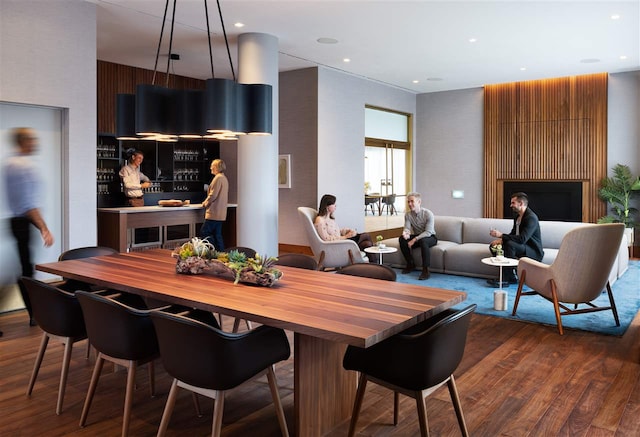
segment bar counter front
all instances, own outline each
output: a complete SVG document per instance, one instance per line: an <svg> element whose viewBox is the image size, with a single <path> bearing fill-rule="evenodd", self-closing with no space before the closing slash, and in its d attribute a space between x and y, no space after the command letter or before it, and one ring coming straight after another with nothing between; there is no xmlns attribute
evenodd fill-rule
<svg viewBox="0 0 640 437"><path fill-rule="evenodd" d="M172 248L193 237L198 236L199 226L204 220L204 209L201 204L173 207L153 206L131 207L97 208L98 245L112 248L121 252L127 252L139 248L155 247ZM229 204L227 218L223 226L223 237L226 247L236 246L236 204ZM156 228L158 237L142 243L136 242L136 230ZM183 227L182 234L178 237L170 238L170 231L172 227L178 228Z"/></svg>
<svg viewBox="0 0 640 437"><path fill-rule="evenodd" d="M360 347L369 347L401 331L433 316L465 300L466 293L396 282L382 282L378 280L281 266L283 277L270 288L240 284L211 275L182 275L175 272L176 261L168 250L155 249L150 250L36 265L37 270L160 300L233 316L280 328L294 332L294 408L296 436L322 436L349 417L353 406L357 382L356 372L345 371L342 367L342 358L348 344Z"/></svg>

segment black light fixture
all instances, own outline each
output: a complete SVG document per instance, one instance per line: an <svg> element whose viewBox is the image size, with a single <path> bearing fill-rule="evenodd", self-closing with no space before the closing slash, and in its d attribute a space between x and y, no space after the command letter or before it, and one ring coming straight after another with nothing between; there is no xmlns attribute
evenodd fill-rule
<svg viewBox="0 0 640 437"><path fill-rule="evenodd" d="M238 135L270 135L272 131L272 86L265 84L238 84L236 80L219 0L216 0L232 72L233 80L216 78L214 73L207 0L204 1L212 78L206 81L206 90L178 90L168 88L170 62L180 58L171 52L175 17L175 11L177 0L173 1L169 48L169 58L167 62L166 83L164 87L155 84L159 54L170 0L166 0L163 22L157 50L152 84L137 85L135 94L117 94L116 128L117 139L149 139L159 141L176 141L178 137L189 138L236 139Z"/></svg>

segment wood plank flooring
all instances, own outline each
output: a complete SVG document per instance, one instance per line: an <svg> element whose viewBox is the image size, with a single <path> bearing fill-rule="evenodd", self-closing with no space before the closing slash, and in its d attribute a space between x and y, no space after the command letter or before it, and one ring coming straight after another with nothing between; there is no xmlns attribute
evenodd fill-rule
<svg viewBox="0 0 640 437"><path fill-rule="evenodd" d="M469 430L472 436L640 436L640 319L638 315L624 337L611 337L566 329L564 336L559 336L556 328L478 315L473 316L463 360L455 374ZM0 329L5 333L0 339L0 436L58 435L89 436L120 436L126 374L123 370L114 372L109 364L105 366L85 428L77 427L94 361L93 357L87 360L85 343L80 343L74 349L62 415L56 416L55 409L63 347L60 343L51 340L31 398L26 396L27 385L41 337L39 327L29 327L25 310L0 315ZM266 380L264 377L233 390L226 399L223 426L223 436L280 436ZM412 399L401 397L400 424L392 426L392 393L374 384L369 384L358 426L358 436L415 436L419 434L415 404ZM152 436L156 434L171 381L159 363L156 367L156 398L149 398L147 370L138 371L130 431L131 436ZM212 403L201 397L202 417L197 417L189 392L181 391L169 427L169 436L198 436L211 435ZM432 436L458 436L459 432L447 389L443 387L427 400L429 425ZM293 359L275 366L289 428L293 433ZM328 435L334 437L346 435L349 426L346 421ZM225 318L225 328L232 323L232 318Z"/></svg>

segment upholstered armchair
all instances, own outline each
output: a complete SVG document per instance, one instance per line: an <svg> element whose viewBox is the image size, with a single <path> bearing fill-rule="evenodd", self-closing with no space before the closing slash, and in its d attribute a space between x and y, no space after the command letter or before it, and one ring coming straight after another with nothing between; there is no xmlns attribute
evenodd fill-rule
<svg viewBox="0 0 640 437"><path fill-rule="evenodd" d="M559 331L563 335L561 316L607 310L611 310L617 326L620 325L614 299L608 277L617 256L624 230L622 223L583 226L569 231L563 238L556 259L550 266L528 258L521 258L518 267L519 283L512 314L516 314L521 295L539 295L553 303ZM610 306L597 306L591 302L599 296L606 287ZM523 292L524 284L533 290Z"/></svg>
<svg viewBox="0 0 640 437"><path fill-rule="evenodd" d="M314 225L314 221L317 215L317 211L311 208L305 207L298 207L298 211L312 251L318 263L318 269L323 270L329 268L337 268L356 263L368 262L368 258L360 250L357 244L351 240L324 241L319 236Z"/></svg>

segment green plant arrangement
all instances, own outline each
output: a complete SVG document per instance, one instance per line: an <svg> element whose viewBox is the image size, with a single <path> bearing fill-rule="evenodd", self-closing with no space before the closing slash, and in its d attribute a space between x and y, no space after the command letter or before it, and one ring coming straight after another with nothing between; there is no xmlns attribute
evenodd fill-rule
<svg viewBox="0 0 640 437"><path fill-rule="evenodd" d="M611 210L611 214L600 218L597 223L624 223L627 228L632 228L637 227L637 222L634 217L638 214L638 209L631 206L631 199L640 192L640 175L634 179L628 166L621 164L617 164L613 169L613 177L604 178L601 182L600 188L598 193L601 199L605 200L610 206Z"/></svg>
<svg viewBox="0 0 640 437"><path fill-rule="evenodd" d="M271 286L282 277L282 272L274 267L277 258L256 254L254 258L247 258L245 254L236 250L225 252L216 251L213 245L208 240L195 237L178 247L172 252L172 256L177 259L176 272L183 274L200 274L207 273L227 277L234 280L234 285L240 282L266 286Z"/></svg>

